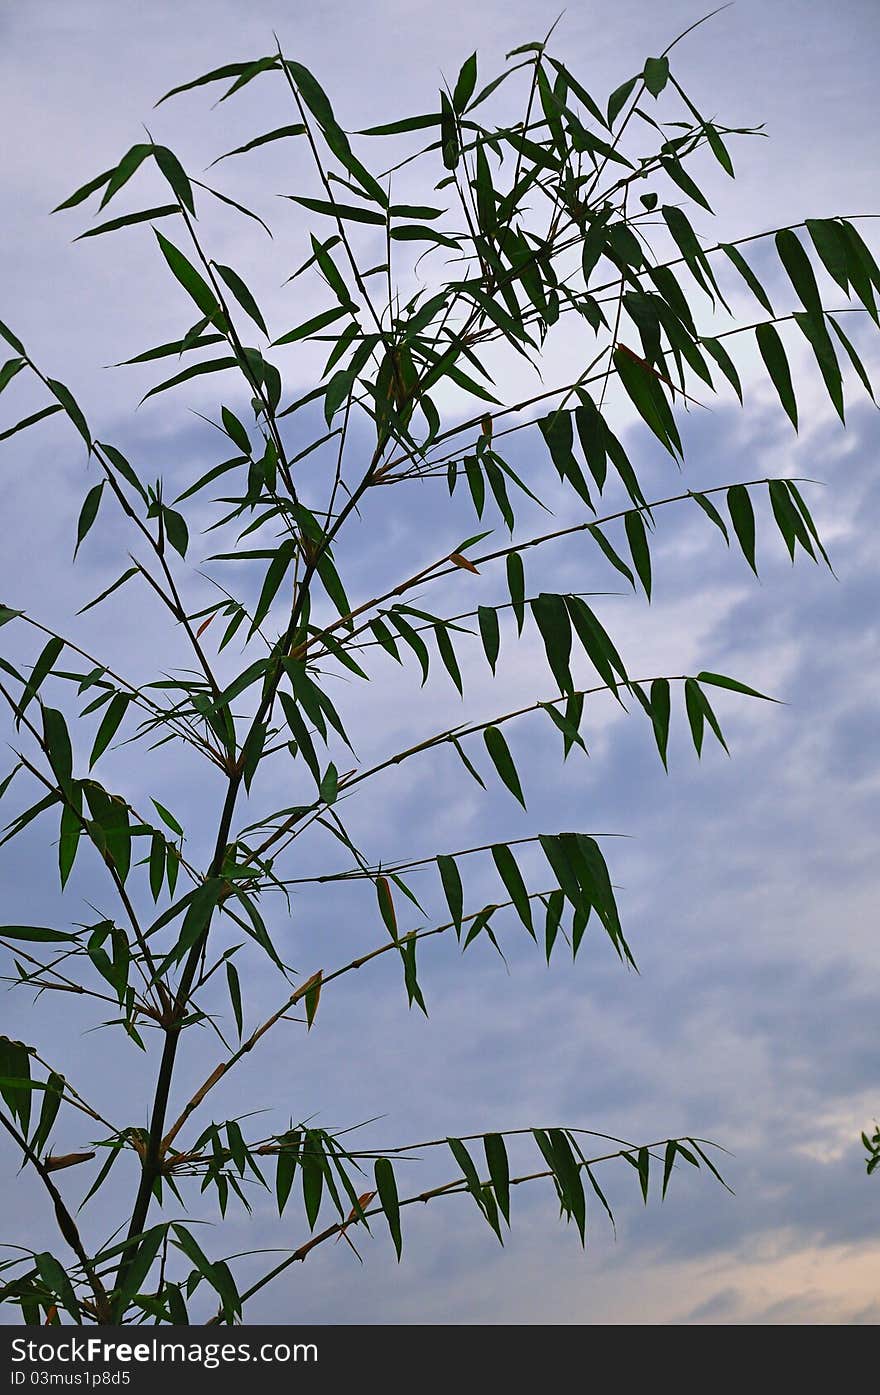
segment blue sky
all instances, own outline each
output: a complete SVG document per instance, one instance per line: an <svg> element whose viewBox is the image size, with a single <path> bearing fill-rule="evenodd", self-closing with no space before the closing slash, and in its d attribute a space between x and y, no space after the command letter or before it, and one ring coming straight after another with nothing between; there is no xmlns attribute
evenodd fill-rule
<svg viewBox="0 0 880 1395"><path fill-rule="evenodd" d="M797 439L747 358L747 411L726 397L687 417L685 488L786 472L826 481L810 495L838 580L801 559L793 569L765 514L759 529L760 583L699 517L669 509L658 522L654 600L610 597L601 612L634 672L723 671L785 699L786 707L718 700L733 759L711 746L698 765L677 711L668 777L657 762L645 724L598 701L586 727L592 757L558 764L558 734L534 718L510 730L530 808L526 815L493 783L483 796L445 753L407 764L345 807L372 857L414 856L562 827L630 834L605 846L640 975L624 971L605 942L588 934L576 964L555 956L550 969L511 923L506 929L509 971L487 946L427 945L420 960L430 1019L409 1013L392 958L328 991L312 1034L291 1023L214 1096L217 1119L262 1105L338 1127L383 1114L362 1136L374 1143L561 1121L641 1141L682 1131L724 1143L733 1198L699 1175L676 1177L668 1200L642 1208L634 1175L621 1164L604 1174L619 1222L616 1241L597 1214L586 1254L558 1219L552 1189L519 1189L511 1238L503 1251L466 1201L442 1202L409 1215L401 1268L384 1233L365 1244L363 1269L344 1245L326 1246L252 1305L249 1320L468 1323L876 1322L876 1186L865 1179L857 1135L879 1109L877 1072L878 558L877 412L855 383L848 385L848 430L843 434L806 358L795 357L804 424ZM217 401L200 389L130 412L151 379L99 367L173 335L182 320L145 232L70 246L83 221L45 215L72 187L111 163L147 123L194 167L285 118L265 88L213 113L198 95L150 113L159 92L213 65L265 51L271 30L323 79L347 127L427 108L442 69L450 77L475 47L488 71L507 47L541 35L555 16L552 5L315 4L156 4L149 10L84 0L63 7L38 2L0 19L4 100L24 135L2 160L11 206L1 234L7 274L1 311L49 371L71 383L101 430L142 465L187 480L214 460L212 439L187 410ZM727 237L817 215L874 212L878 16L872 5L741 2L681 46L677 72L694 99L732 124L765 121L769 137L736 147L737 182L704 181ZM115 523L70 572L71 537L87 477L75 442L53 422L4 452L7 530L0 562L2 597L65 630L75 609L123 569L126 531ZM439 677L420 694L417 675L374 660L369 690L343 693L358 758L367 764L470 713L478 720L553 691L537 639L505 633L495 689L475 641L463 650L466 703ZM340 554L352 596L373 595L393 569L419 565L470 530L459 505L443 516L444 484L369 500L361 540ZM700 14L688 4L572 6L558 31L558 50L597 94L612 89ZM77 1009L40 1015L20 993L2 997L2 1031L36 1040L49 1059L74 1059L109 1111L138 1079L147 1088L154 1064L114 1049ZM353 895L330 903L304 891L279 931L291 962L309 974L344 947L377 943L374 908ZM82 642L139 679L183 659L146 600L134 594L85 618ZM279 324L304 318L319 302L277 287L300 260L293 217L283 211L286 244L268 254L245 226L207 220L217 258L240 268ZM53 924L98 893L88 869L75 873L62 907L44 874L46 832L39 827L0 855L4 919ZM166 751L145 761L110 752L101 769L137 802L152 794L195 820L212 793ZM529 570L530 588L617 590L618 578L576 542L555 546ZM205 1246L215 1253L301 1242L302 1219L258 1202L254 1220L234 1216ZM296 189L300 166L257 161L225 176L230 193L273 207L267 191ZM675 470L623 413L617 419L650 484L667 485ZM442 590L451 610L471 608L495 583L461 576ZM30 1232L54 1243L26 1178L17 1181ZM257 965L253 1010L276 1003L278 985ZM182 1077L195 1083L217 1056L207 1041ZM473 904L493 894L491 869L473 867ZM782 305L786 301L771 258L754 260ZM861 329L854 336L877 373L877 344ZM290 360L291 383L308 380L308 358ZM577 513L558 491L550 500L562 520ZM526 431L513 460L535 459Z"/></svg>

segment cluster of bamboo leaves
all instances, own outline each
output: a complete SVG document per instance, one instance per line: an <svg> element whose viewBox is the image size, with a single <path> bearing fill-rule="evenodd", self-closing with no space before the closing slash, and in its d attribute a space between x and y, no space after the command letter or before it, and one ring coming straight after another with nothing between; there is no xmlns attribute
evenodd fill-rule
<svg viewBox="0 0 880 1395"><path fill-rule="evenodd" d="M259 215L187 171L169 147L141 142L58 206L97 203L98 219L81 236L132 235L166 264L182 325L177 337L126 360L161 373L147 399L213 374L225 389L211 421L224 440L218 463L175 493L94 434L85 408L33 359L16 332L0 323L11 356L0 369L0 391L21 373L38 381L46 404L0 432L5 440L59 413L79 435L99 480L86 492L75 530L76 551L114 507L131 525L129 564L84 610L142 585L187 639L193 668L136 686L17 604L0 606L0 620L33 639L33 660L22 668L0 655L0 686L17 754L0 798L23 798L0 837L7 844L38 818L53 826L62 889L78 858L98 858L117 897L115 918L57 926L0 926L11 981L39 995L89 994L102 1020L156 1058L156 1092L126 1124L105 1120L33 1044L0 1038L0 1119L10 1142L41 1178L71 1258L26 1250L5 1263L1 1298L19 1304L26 1321L189 1322L192 1295L211 1291L218 1321L238 1321L245 1300L327 1238L352 1236L382 1214L399 1258L404 1206L466 1191L500 1240L510 1219L511 1187L537 1176L552 1180L562 1214L585 1240L587 1192L611 1215L594 1167L613 1158L631 1163L646 1201L652 1162L661 1166L664 1195L677 1160L716 1171L700 1140L674 1139L586 1156L579 1129L537 1128L365 1153L305 1122L264 1138L246 1138L238 1120L203 1122L207 1095L298 1004L310 1029L329 984L385 953L399 958L408 1003L427 1011L417 963L423 938L452 933L465 949L482 935L494 943L512 918L550 955L566 942L575 956L591 924L632 964L604 851L590 832L556 831L408 860L368 857L347 831L343 802L381 771L451 746L470 780L496 780L525 808L527 795L504 729L537 716L561 735L561 759L589 744L587 695L603 695L645 718L665 767L673 703L681 701L697 755L708 732L727 748L711 699L717 689L762 698L747 683L712 671L633 676L599 612L582 594L529 593L524 565L531 550L571 535L650 601L653 537L667 510L683 504L756 568L759 527L815 560L828 560L799 481L768 477L648 499L610 404L628 402L677 468L683 460L680 409L720 387L744 395L733 352L752 339L787 417L799 424L786 340L806 339L836 412L844 420L843 363L871 394L870 380L840 319L856 309L876 322L880 271L852 219L823 218L728 243L706 241L693 223L712 209L690 170L712 159L731 178L734 141L752 133L703 118L678 82L667 49L600 103L543 42L514 50L501 74L482 84L475 54L426 112L355 134L345 131L317 78L279 50L204 74L165 95L219 85L223 102L254 82L275 84L285 124L250 137L221 161L276 143L299 142L314 157L314 187L289 197L303 216L295 277L311 277L324 306L295 325L277 325L235 268L214 261L199 229L198 211L212 199L269 232ZM547 658L546 696L526 707L442 730L365 768L348 748L345 714L330 697L332 674L367 682L365 650L392 665L416 664L423 683L438 664L462 693L461 644L476 635L493 676L504 642L533 632ZM350 599L336 553L339 535L355 532L366 492L419 480L435 511L437 489L466 498L478 531L378 596ZM145 809L92 772L119 742L185 745L224 779L210 863L192 864L183 823L157 798ZM177 1218L150 1223L151 1206L192 1206L208 1192L224 1216L232 1199L248 1208L261 1189L274 1193L280 1216L295 1198L310 1237L249 1288ZM293 974L272 933L298 881L364 882L379 938L349 963ZM133 1198L97 1252L89 1252L56 1174L95 1162L83 1204L98 1194L119 1158L127 1158ZM500 351L537 366L559 321L586 346L576 377L520 402L505 397ZM218 601L190 609L192 500L235 539L208 561L224 578ZM224 1058L184 1106L170 1104L176 1063L190 1029L216 1033ZM497 574L501 599L450 615L425 610L421 599L434 581ZM285 763L296 802L241 826L238 801L267 762ZM545 467L570 495L577 521L539 536L522 536L516 510L546 494ZM322 829L348 865L313 878L290 876L293 843L307 829ZM454 1180L412 1197L397 1191L406 1157L427 1149L448 1149ZM253 952L268 956L283 983L276 1011L255 1023L247 975ZM775 247L790 297L776 309L743 250L757 238ZM473 857L495 868L498 901L471 906L461 867ZM74 1154L52 1152L60 1109L86 1116L89 1146ZM168 190L164 204L116 213L151 165ZM281 365L288 345L307 353L315 386L292 398ZM394 186L416 168L433 188L431 204L396 203ZM529 888L520 845L536 844L546 865L541 886ZM512 1176L507 1141L536 1149L537 1166ZM519 82L521 114L496 124L488 113ZM429 871L446 910L439 923L418 900ZM224 985L232 1031L208 1004L209 980ZM845 304L829 311L820 296L817 268L835 283ZM733 291L754 303L754 322L740 323L727 302ZM212 949L220 921L240 936L234 949ZM585 690L571 676L584 657L595 675ZM526 439L529 469L506 457Z"/></svg>

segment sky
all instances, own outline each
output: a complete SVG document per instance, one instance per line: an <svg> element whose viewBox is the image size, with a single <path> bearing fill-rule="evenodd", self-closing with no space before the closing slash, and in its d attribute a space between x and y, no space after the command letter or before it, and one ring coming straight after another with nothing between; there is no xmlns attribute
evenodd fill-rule
<svg viewBox="0 0 880 1395"><path fill-rule="evenodd" d="M668 510L656 530L654 599L608 596L601 613L633 671L729 673L785 701L780 707L718 697L731 757L712 745L698 764L677 710L667 776L641 722L599 701L589 715L589 755L559 763L559 735L533 718L510 731L529 806L526 814L494 783L484 795L445 753L407 764L346 804L346 817L373 857L416 857L559 827L628 835L604 844L639 973L627 972L593 932L575 961L555 955L550 967L512 924L505 926L506 967L485 943L462 955L441 937L419 957L430 1018L409 1011L392 955L326 994L313 1032L291 1022L215 1094L215 1118L273 1105L273 1120L313 1116L328 1129L377 1118L356 1136L372 1145L562 1122L637 1141L694 1133L722 1144L730 1196L703 1174L675 1175L667 1200L642 1205L634 1172L618 1163L602 1172L618 1230L593 1214L586 1252L562 1222L550 1186L516 1189L512 1230L502 1250L467 1198L411 1209L400 1267L382 1227L361 1246L363 1267L345 1245L326 1245L252 1303L250 1322L493 1324L873 1324L880 1316L877 1182L865 1178L859 1134L880 1110L877 1058L878 611L879 423L872 402L849 380L844 433L805 355L792 353L803 426L795 438L758 367L744 355L745 411L729 395L683 417L684 481L620 404L616 422L651 486L702 487L773 473L821 479L809 495L837 575L788 558L766 515L759 516L759 582L702 519ZM512 46L542 36L557 14L552 4L285 3L137 5L36 1L0 10L0 98L18 134L0 157L5 190L1 313L49 372L75 389L101 439L116 441L144 470L187 481L216 460L211 431L188 409L213 410L217 395L199 385L133 411L153 377L103 367L174 335L187 308L172 296L145 231L72 244L85 218L47 211L149 130L194 168L286 118L268 86L214 111L203 93L151 110L158 94L201 71L269 50L272 32L323 81L347 129L426 109L474 48L487 74ZM696 104L734 125L765 123L766 135L735 146L736 183L705 167L703 184L728 239L817 215L874 213L880 17L871 3L737 2L678 48L676 71ZM53 421L1 448L6 526L0 558L0 597L64 631L76 609L124 569L128 534L115 521L69 566L77 511L90 478L72 436ZM368 764L470 714L477 721L553 691L537 638L505 626L495 685L474 640L462 650L465 702L442 676L427 685L371 657L369 688L339 690L358 760ZM221 187L277 216L282 233L272 247L243 220L205 219L216 258L239 268L278 324L293 324L322 307L314 287L278 288L302 258L296 215L273 196L300 187L304 165L286 154L227 164ZM368 500L358 539L341 556L350 594L363 599L473 530L458 497L444 514L445 486L425 485ZM690 3L571 5L557 30L557 50L597 95L609 91L701 14ZM21 992L0 997L0 1029L70 1063L109 1110L149 1087L155 1064L121 1048L75 1007L41 1013ZM305 888L277 932L303 975L377 941L375 908L351 894L330 902ZM62 904L46 875L47 831L39 824L0 855L3 920L58 925L103 892L87 868L75 872ZM186 660L147 599L132 592L80 620L81 643L141 679ZM155 795L195 825L213 791L165 749L150 756L111 750L100 768L137 803ZM255 1197L255 1213L199 1235L212 1254L300 1244L303 1219ZM618 578L577 542L554 545L528 575L552 590L618 590ZM56 1247L36 1187L1 1156L0 1195L14 1182L30 1234ZM468 610L492 583L460 576L424 601ZM254 960L252 1018L277 1002L278 983ZM756 248L753 261L780 305L788 294L775 261ZM217 1045L205 1041L185 1068L181 1091L213 1066ZM290 355L284 381L304 390L313 366L307 354ZM471 871L474 905L495 894L490 867ZM859 325L852 335L877 375L877 341ZM560 523L580 517L570 498L549 492ZM438 1164L427 1160L401 1175L417 1189ZM547 366L559 370L577 345L562 337ZM3 656L30 660L7 625ZM107 1189L107 1212L126 1198L126 1178ZM515 447L524 469L534 460L531 432ZM208 597L207 583L183 568L191 596ZM108 1216L91 1210L83 1224L97 1238ZM72 1171L64 1195L86 1190Z"/></svg>

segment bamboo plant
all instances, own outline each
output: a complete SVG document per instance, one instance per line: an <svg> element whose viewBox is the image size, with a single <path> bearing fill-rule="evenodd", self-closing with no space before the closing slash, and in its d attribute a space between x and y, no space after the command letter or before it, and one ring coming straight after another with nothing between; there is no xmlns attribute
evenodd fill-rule
<svg viewBox="0 0 880 1395"><path fill-rule="evenodd" d="M653 543L671 512L685 510L756 570L756 538L777 533L789 554L828 563L803 482L786 476L736 479L705 491L684 487L682 413L719 390L744 400L736 353L753 347L795 429L799 419L787 345L807 341L835 410L844 421L843 368L871 394L870 381L844 323L877 314L880 271L852 217L824 217L726 242L697 232L712 212L696 178L713 163L733 179L733 156L755 132L705 118L678 82L675 43L599 102L547 41L522 45L487 82L473 54L424 112L359 132L344 131L319 80L280 47L178 84L160 100L208 87L226 101L256 81L274 91L280 124L219 157L230 172L255 149L307 151L314 177L290 199L298 215L296 240L269 241L264 220L148 137L60 203L60 211L98 204L84 237L128 237L167 268L174 337L129 359L161 375L146 395L180 402L203 375L224 386L204 431L218 452L211 469L156 478L93 430L94 412L28 352L24 327L0 329L12 355L0 370L0 389L32 378L45 404L0 433L4 441L58 413L80 438L94 477L72 529L79 552L116 510L129 530L119 574L89 605L120 605L138 587L190 649L190 668L133 682L79 645L76 623L56 634L17 593L0 614L29 661L0 657L0 691L15 762L0 784L8 845L37 819L63 890L78 860L104 875L114 910L85 925L77 896L60 926L2 925L6 979L50 1011L78 995L130 1053L148 1057L152 1088L105 1119L70 1066L43 1058L38 1009L27 1042L0 1037L0 1123L7 1146L39 1180L60 1235L55 1250L33 1252L23 1231L2 1267L0 1295L32 1323L238 1323L253 1296L328 1241L387 1227L399 1258L409 1206L468 1193L482 1221L503 1239L515 1187L546 1178L583 1243L589 1200L608 1212L602 1169L632 1165L645 1200L655 1171L663 1194L680 1163L720 1175L705 1138L609 1139L567 1123L360 1150L345 1133L279 1117L255 1133L249 1120L215 1118L213 1092L275 1032L334 1031L334 988L344 976L397 963L409 1007L424 1011L422 946L436 936L496 945L523 931L549 959L605 938L625 968L636 962L621 923L603 838L583 829L541 833L412 856L351 834L345 808L388 770L446 753L464 781L502 788L525 809L528 780L507 741L512 726L549 722L558 733L560 759L589 750L592 713L605 701L643 721L665 767L672 706L681 703L697 755L709 736L724 744L712 693L762 698L747 682L709 670L649 674L613 640L600 592L612 580L651 600ZM444 671L460 692L479 654L490 670L520 636L541 641L531 703L439 730L363 765L347 744L347 714L368 681L385 684L393 707L397 665ZM345 573L375 495L419 497L425 543L421 564L372 595L351 594ZM137 808L125 783L101 780L103 753L124 740L134 769L145 749L170 742L202 796L212 855L200 862L169 795ZM287 298L262 307L238 270L214 260L198 216L218 199L301 289L309 279L321 309L292 324ZM295 969L289 963L291 891L310 880L329 904L342 884L360 894L363 949L339 963L299 925ZM292 1242L264 1273L223 1254L222 1234L192 1222L253 1204L275 1207ZM548 543L577 545L594 594L529 587L525 568ZM450 1180L424 1191L406 1190L406 1158L444 1152ZM754 243L779 259L787 302L775 309L748 258ZM218 1062L191 1092L179 1080L191 1040L215 1042ZM168 190L162 205L119 212L151 165ZM670 464L667 488L648 490L638 457L652 438ZM524 531L517 517L552 498L566 500L566 523ZM542 379L556 336L567 335L567 379ZM497 879L497 900L475 904L467 886L475 868ZM81 1149L52 1150L57 1119L79 1121ZM265 960L278 981L271 1010L253 986ZM301 855L305 831L326 844L326 863ZM286 387L291 363L312 376L304 395ZM514 366L535 384L526 396L505 390ZM474 519L467 538L451 535L464 509ZM439 592L458 597L452 608L430 608ZM281 783L291 792L280 808L268 797ZM623 439L622 411L640 419ZM200 565L216 589L204 600Z"/></svg>

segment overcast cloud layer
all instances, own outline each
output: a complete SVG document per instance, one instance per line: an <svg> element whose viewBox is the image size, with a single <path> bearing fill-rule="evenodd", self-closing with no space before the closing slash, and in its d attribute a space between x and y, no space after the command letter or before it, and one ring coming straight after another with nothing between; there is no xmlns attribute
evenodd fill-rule
<svg viewBox="0 0 880 1395"><path fill-rule="evenodd" d="M618 1221L616 1241L597 1212L586 1255L559 1220L552 1188L519 1189L510 1239L503 1252L466 1200L411 1209L401 1269L384 1233L363 1245L364 1269L345 1245L327 1246L252 1304L248 1320L395 1323L874 1323L878 1318L877 1183L866 1180L857 1136L880 1108L877 1062L879 737L877 701L880 489L878 413L854 383L843 434L809 368L798 381L805 426L795 440L768 388L751 393L746 414L727 401L687 418L685 488L785 472L829 482L810 494L838 576L789 559L767 523L759 534L760 584L702 518L668 512L657 527L655 601L609 598L602 612L634 673L720 670L786 700L787 707L718 700L733 759L710 747L698 765L677 712L668 777L658 763L645 723L598 703L585 728L591 756L558 764L559 734L533 720L510 736L530 806L526 816L494 785L484 796L445 753L403 767L345 810L371 856L418 856L547 828L629 833L606 847L640 974L627 973L597 934L588 935L575 966L560 954L550 968L511 923L506 929L509 972L489 947L426 946L420 962L430 1018L408 1013L397 966L384 962L327 994L315 1032L291 1024L215 1095L218 1120L264 1104L335 1127L385 1115L362 1135L373 1144L562 1121L638 1141L694 1132L725 1144L731 1197L702 1175L675 1176L668 1200L642 1208L635 1174L619 1165L604 1175ZM428 108L438 80L478 46L487 71L510 46L541 36L555 16L553 4L290 4L157 3L149 8L78 0L0 11L0 66L6 127L22 131L3 157L2 317L88 405L100 438L117 441L140 465L189 478L214 461L212 436L185 409L217 400L196 391L128 415L151 379L104 373L99 366L172 336L181 319L146 237L68 244L84 223L47 219L46 210L137 140L142 120L194 167L284 118L263 88L213 113L199 96L150 114L156 95L201 70L266 51L272 31L323 79L348 127ZM697 103L732 123L765 121L770 138L737 148L737 183L705 181L727 237L819 214L872 212L876 177L878 14L872 3L740 2L683 45L678 70ZM66 561L86 474L70 434L51 423L0 456L7 526L0 558L0 597L60 627L125 565L121 525L85 552L72 578ZM573 5L559 30L558 48L597 94L612 89L700 14L690 4ZM378 681L351 703L352 742L365 764L447 725L462 706L448 682L399 678L374 659ZM53 1023L17 993L2 997L0 1031L34 1040L51 1060L73 1040L83 1079L100 1070L96 1094L111 1112L132 1071L148 1086L154 1063L106 1052L110 1037L77 1035L87 1015ZM389 565L417 567L440 549L424 532L424 501L402 490L391 523L371 500L361 546L345 558L350 594L373 595ZM539 643L505 633L495 692L474 641L466 650L466 713L479 718L552 693ZM38 827L0 856L4 921L76 915L97 884L77 871L63 912L44 876L45 831ZM145 598L86 617L84 647L109 653L134 678L151 677L164 630ZM358 899L327 904L303 891L285 955L306 974L363 940ZM239 267L263 300L294 323L318 304L280 299L278 268L246 229L224 220L211 227L217 257ZM166 753L131 767L125 751L107 756L105 772L137 802L153 793L187 816L204 807L187 774ZM618 577L571 544L551 551L534 581L556 590L617 589ZM303 1237L258 1199L255 1222L233 1216L211 1253L295 1244ZM265 159L223 185L246 200L296 186L297 174ZM15 1185L40 1243L55 1244L37 1193L8 1156L0 1162L0 1195ZM675 474L634 425L627 440L653 486ZM459 578L445 592L450 612L483 599ZM254 993L271 1010L279 988L261 969ZM215 1064L215 1047L206 1041L184 1084ZM474 871L473 904L494 894L489 872ZM853 332L876 376L880 359L869 335ZM453 545L468 517L453 514L444 526Z"/></svg>

